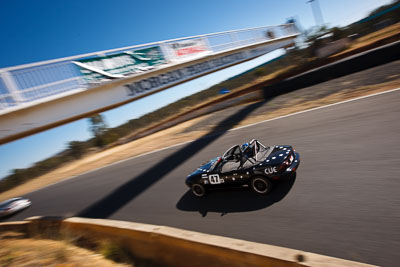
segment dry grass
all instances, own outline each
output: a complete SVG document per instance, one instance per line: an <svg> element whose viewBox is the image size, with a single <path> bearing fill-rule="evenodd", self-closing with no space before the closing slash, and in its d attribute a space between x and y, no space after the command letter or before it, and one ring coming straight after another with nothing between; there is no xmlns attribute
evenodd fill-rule
<svg viewBox="0 0 400 267"><path fill-rule="evenodd" d="M91 251L77 247L63 241L47 240L27 238L14 233L3 233L0 237L0 266L18 267L33 266L81 267L98 266L129 266L125 264L118 264L110 260L105 259L101 254L97 254Z"/></svg>
<svg viewBox="0 0 400 267"><path fill-rule="evenodd" d="M359 38L353 42L350 46L350 47L345 50L331 56L332 57L336 57L349 52L365 46L368 46L375 42L379 41L383 39L388 38L397 34L399 34L400 30L400 23L398 23L387 27L383 29L369 34Z"/></svg>

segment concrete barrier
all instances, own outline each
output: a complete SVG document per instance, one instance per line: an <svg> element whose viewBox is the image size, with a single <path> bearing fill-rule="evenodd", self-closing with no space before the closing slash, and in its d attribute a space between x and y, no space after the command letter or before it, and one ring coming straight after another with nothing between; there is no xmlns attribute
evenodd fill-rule
<svg viewBox="0 0 400 267"><path fill-rule="evenodd" d="M224 237L206 234L169 227L121 221L97 219L73 218L62 220L58 218L32 217L23 222L0 223L0 232L9 231L15 231L25 233L29 236L34 236L38 234L51 237L57 232L59 236L85 240L92 243L108 241L130 252L135 258L153 262L162 266L205 266L209 267L224 266L236 267L247 266L274 266L278 267L293 266L319 266L334 267L343 266L366 267L370 265L321 255L302 251Z"/></svg>
<svg viewBox="0 0 400 267"><path fill-rule="evenodd" d="M28 227L30 226L30 222L24 221L15 221L17 222L0 223L0 233L3 232L9 231L16 232L24 233L28 233Z"/></svg>

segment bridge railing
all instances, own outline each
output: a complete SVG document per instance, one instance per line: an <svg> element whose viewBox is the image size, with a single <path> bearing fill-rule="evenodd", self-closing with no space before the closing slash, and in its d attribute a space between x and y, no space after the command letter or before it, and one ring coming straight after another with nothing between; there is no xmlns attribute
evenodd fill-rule
<svg viewBox="0 0 400 267"><path fill-rule="evenodd" d="M58 59L0 69L0 112L4 113L10 110L17 109L23 106L47 101L83 90L123 77L129 77L166 66L169 66L209 55L259 43L290 36L297 35L298 31L294 24L283 24L285 25L270 26L222 32L175 39L103 51Z"/></svg>

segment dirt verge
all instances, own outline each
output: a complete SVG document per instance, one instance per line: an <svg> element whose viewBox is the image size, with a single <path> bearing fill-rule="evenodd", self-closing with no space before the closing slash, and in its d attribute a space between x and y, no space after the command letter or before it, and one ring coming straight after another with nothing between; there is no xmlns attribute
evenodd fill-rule
<svg viewBox="0 0 400 267"><path fill-rule="evenodd" d="M0 234L0 266L18 267L29 266L49 266L80 267L99 266L114 267L131 266L126 264L119 264L107 259L102 255L92 251L75 246L64 241L60 241L44 239L27 238L21 233L8 232Z"/></svg>

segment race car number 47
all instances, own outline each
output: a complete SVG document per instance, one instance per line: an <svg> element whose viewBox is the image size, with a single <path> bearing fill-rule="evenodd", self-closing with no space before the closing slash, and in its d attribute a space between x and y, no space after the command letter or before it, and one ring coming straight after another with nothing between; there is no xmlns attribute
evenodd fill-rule
<svg viewBox="0 0 400 267"><path fill-rule="evenodd" d="M209 178L210 184L220 184L222 182L218 174L212 174L214 175L209 175Z"/></svg>

